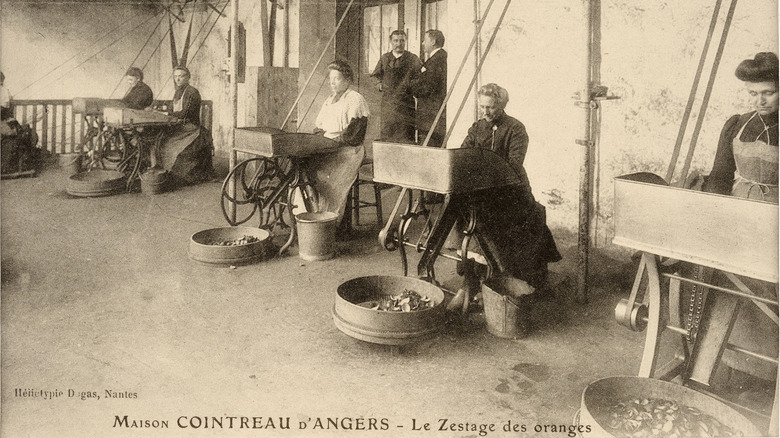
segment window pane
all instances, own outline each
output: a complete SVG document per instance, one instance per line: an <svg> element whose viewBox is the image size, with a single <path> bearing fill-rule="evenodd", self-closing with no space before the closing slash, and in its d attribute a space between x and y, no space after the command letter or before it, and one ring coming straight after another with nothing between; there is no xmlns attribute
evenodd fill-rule
<svg viewBox="0 0 780 438"><path fill-rule="evenodd" d="M364 24L363 26L364 42L363 46L364 50L364 58L369 71L373 71L373 69L377 63L381 55L381 29L380 22L381 6L365 7L363 16Z"/></svg>
<svg viewBox="0 0 780 438"><path fill-rule="evenodd" d="M391 50L389 37L392 32L397 29L398 23L398 4L382 5L382 24L383 28L382 37L382 53L385 53Z"/></svg>
<svg viewBox="0 0 780 438"><path fill-rule="evenodd" d="M390 48L389 36L391 32L397 29L398 23L398 4L392 4L388 5L374 6L364 8L363 19L364 47L364 61L371 72L378 62L382 54L388 52Z"/></svg>
<svg viewBox="0 0 780 438"><path fill-rule="evenodd" d="M424 30L437 29L442 31L446 38L447 32L446 19L447 13L446 0L441 0L424 4Z"/></svg>

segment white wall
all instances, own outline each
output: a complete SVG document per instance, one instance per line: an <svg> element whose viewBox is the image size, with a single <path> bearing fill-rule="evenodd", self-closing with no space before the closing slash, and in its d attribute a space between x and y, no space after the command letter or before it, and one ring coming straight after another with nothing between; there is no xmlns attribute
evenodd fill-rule
<svg viewBox="0 0 780 438"><path fill-rule="evenodd" d="M664 1L638 3L630 0L604 0L602 6L602 83L622 99L601 103L602 128L598 174L600 193L598 201L597 243L602 245L611 240L612 177L636 171L650 171L665 176L715 2L705 1L686 2ZM573 97L581 75L584 44L581 40L583 1L545 0L540 2L513 2L482 70L481 83L495 82L507 88L511 97L506 112L525 123L531 140L525 164L536 198L547 207L549 223L577 230L580 146L573 143L581 129ZM711 166L721 126L730 115L750 111L742 84L732 75L738 63L760 51L778 51L777 1L742 0L737 7L699 140L692 168L706 173ZM452 81L473 33L464 30L472 29L473 4L471 0L449 0L449 28L465 31L447 35L446 47L450 55L449 72ZM473 71L473 58L468 62L447 110L450 124ZM458 147L473 119L468 102L449 142L449 147ZM505 1L496 0L482 33L482 46L486 45ZM723 4L719 27L712 45L714 51L729 1ZM702 96L712 62L710 56L700 88ZM688 130L692 132L700 101L699 97ZM484 11L489 0L479 0ZM684 143L683 156L688 144L690 134Z"/></svg>
<svg viewBox="0 0 780 438"><path fill-rule="evenodd" d="M109 97L120 82L126 70L144 45L145 39L155 27L159 19L155 17L156 9L146 6L134 6L123 3L113 4L33 3L17 1L3 1L0 22L0 65L6 77L6 84L16 99L71 99L75 97ZM136 63L145 63L152 49L147 48ZM152 72L158 67L154 58L145 69ZM121 97L125 88L120 87L112 96Z"/></svg>

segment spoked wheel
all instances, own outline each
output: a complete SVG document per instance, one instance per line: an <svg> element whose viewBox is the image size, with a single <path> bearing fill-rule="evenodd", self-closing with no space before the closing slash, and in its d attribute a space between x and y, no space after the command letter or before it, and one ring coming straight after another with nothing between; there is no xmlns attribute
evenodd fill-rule
<svg viewBox="0 0 780 438"><path fill-rule="evenodd" d="M114 135L113 138L117 143L122 154L121 158L116 166L117 170L125 174L127 179L126 186L128 192L132 191L134 186L141 172L141 159L140 148L132 143L122 132L117 131Z"/></svg>
<svg viewBox="0 0 780 438"><path fill-rule="evenodd" d="M261 211L259 227L272 228L281 216L282 201L287 201L283 199L282 186L286 175L275 160L261 157L257 157L242 161L231 170L223 182L221 194L221 205L224 216L230 225L235 226L246 222L253 217L257 210ZM229 185L231 180L235 182L235 197L231 194ZM231 212L235 208L235 217Z"/></svg>
<svg viewBox="0 0 780 438"><path fill-rule="evenodd" d="M285 158L267 159L265 169L262 174L258 174L256 185L257 198L260 200L259 207L261 214L260 223L260 227L272 231L275 226L278 225L285 227L289 226L289 221L285 221L284 216L284 210L289 208L289 204L288 187L292 178L291 171L292 167L289 160Z"/></svg>
<svg viewBox="0 0 780 438"><path fill-rule="evenodd" d="M116 169L123 160L125 151L119 143L119 139L118 134L107 135L103 132L101 132L96 139L102 158L101 164L103 168L111 168Z"/></svg>

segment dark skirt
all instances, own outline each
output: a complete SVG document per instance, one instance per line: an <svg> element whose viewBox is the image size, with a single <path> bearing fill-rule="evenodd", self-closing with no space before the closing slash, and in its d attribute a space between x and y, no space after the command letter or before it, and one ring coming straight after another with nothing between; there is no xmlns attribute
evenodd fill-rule
<svg viewBox="0 0 780 438"><path fill-rule="evenodd" d="M528 191L518 185L505 188L492 190L488 193L478 194L472 197L472 203L476 208L476 221L475 234L482 250L491 253L498 263L500 271L525 281L537 289L545 285L548 270L547 265L563 259L558 251L551 232L546 224L546 208L538 203Z"/></svg>
<svg viewBox="0 0 780 438"><path fill-rule="evenodd" d="M188 185L207 181L213 176L212 157L213 144L210 132L205 128L190 124L184 124L172 128L162 143L160 153L162 166L169 171L175 184L180 185Z"/></svg>

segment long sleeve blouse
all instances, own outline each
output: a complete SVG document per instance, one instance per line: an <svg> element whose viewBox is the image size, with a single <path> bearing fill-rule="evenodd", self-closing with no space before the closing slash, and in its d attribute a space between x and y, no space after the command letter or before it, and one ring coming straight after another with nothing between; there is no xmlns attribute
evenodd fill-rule
<svg viewBox="0 0 780 438"><path fill-rule="evenodd" d="M523 164L527 152L529 140L525 127L519 120L504 114L494 122L482 118L473 124L462 144L461 148L482 148L492 150L508 161L521 178L524 184L528 185L528 180Z"/></svg>
<svg viewBox="0 0 780 438"><path fill-rule="evenodd" d="M370 112L367 104L363 96L352 90L348 89L336 101L333 96L329 96L324 103L315 121L315 127L323 132L324 137L336 140L350 146L356 146L363 143L367 128L368 119Z"/></svg>
<svg viewBox="0 0 780 438"><path fill-rule="evenodd" d="M153 93L150 87L143 82L138 81L132 88L131 87L121 100L128 108L137 109L143 109L152 105L153 101Z"/></svg>

